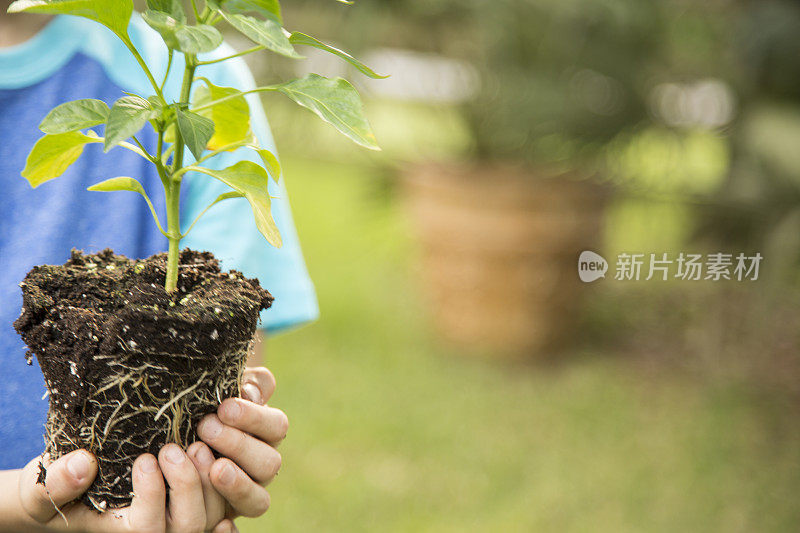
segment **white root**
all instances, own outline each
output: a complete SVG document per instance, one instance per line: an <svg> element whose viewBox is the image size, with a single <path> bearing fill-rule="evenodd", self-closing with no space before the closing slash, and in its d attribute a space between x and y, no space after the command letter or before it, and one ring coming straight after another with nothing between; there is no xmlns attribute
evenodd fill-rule
<svg viewBox="0 0 800 533"><path fill-rule="evenodd" d="M134 356L110 357L103 362L110 367L107 376L94 386L88 382L86 393L78 393L83 402L80 417L66 416L59 401L57 412L51 408L46 427L46 450L54 459L79 448L89 449L97 455L100 469L95 482L84 497L86 504L101 512L120 508L131 503L125 498L130 488L130 467L136 455L146 450L157 450L169 441L186 448L194 439L194 426L202 415L213 411L224 397L236 395L245 364L248 343L244 342L216 355L213 366L197 370L197 377L190 371L176 373L172 365L178 362L194 363L198 355L191 346L184 353L138 353Z"/></svg>
<svg viewBox="0 0 800 533"><path fill-rule="evenodd" d="M203 378L207 375L207 372L204 372L195 384L185 389L175 396L168 402L162 406L156 414L153 420L158 420L161 415L172 405L185 395L188 394L198 387L201 383Z"/></svg>

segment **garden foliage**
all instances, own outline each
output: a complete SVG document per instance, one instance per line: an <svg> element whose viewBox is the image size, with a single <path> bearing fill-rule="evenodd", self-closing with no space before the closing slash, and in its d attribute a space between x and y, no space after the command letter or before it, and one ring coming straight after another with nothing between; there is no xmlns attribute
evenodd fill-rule
<svg viewBox="0 0 800 533"><path fill-rule="evenodd" d="M169 64L160 83L129 37L128 27L134 9L132 0L17 0L8 11L74 15L92 20L109 28L131 52L150 82L152 95L126 94L110 106L100 100L84 99L64 103L51 110L38 127L45 135L33 146L22 174L34 188L63 174L81 155L86 145L101 142L106 152L116 147L132 150L156 166L164 188L167 201L166 228L162 224L143 186L134 177L113 177L89 188L94 191L132 191L141 194L150 206L156 224L169 241L168 267L165 287L169 292L176 287L179 244L194 224L182 232L179 219L180 182L187 172L195 172L223 182L233 190L219 196L202 214L218 202L242 196L250 203L258 229L272 245L281 246L281 238L270 211L269 176L278 181L281 171L277 156L260 146L252 131L246 94L270 92L282 94L311 111L356 143L370 149L378 149L375 138L363 114L361 100L355 88L345 79L324 77L317 74L244 91L234 88L217 86L200 75L203 66L229 60L246 54L265 51L292 58L302 58L294 46L311 46L338 56L366 75L375 78L382 77L349 54L304 33L285 30L279 0L208 0L201 6L199 0L191 0L192 12L188 13L180 0L147 0L147 10L141 15L145 22L160 34L169 51ZM202 60L199 55L215 51L224 42L219 27L225 23L252 40L254 47L227 57ZM220 171L207 168L202 164L215 156L242 148L255 150L263 164L242 161ZM184 70L181 90L178 101L168 100L163 89L174 57L178 53L184 56ZM156 131L159 140L155 149L148 150L136 137L148 124ZM184 156L186 147L194 159L187 161ZM104 127L102 137L91 128Z"/></svg>

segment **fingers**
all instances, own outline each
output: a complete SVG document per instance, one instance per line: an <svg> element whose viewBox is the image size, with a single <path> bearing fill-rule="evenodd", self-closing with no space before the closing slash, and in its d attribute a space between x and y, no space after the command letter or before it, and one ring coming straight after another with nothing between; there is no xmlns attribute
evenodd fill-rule
<svg viewBox="0 0 800 533"><path fill-rule="evenodd" d="M266 367L257 367L253 368L246 368L242 378L242 397L255 403L263 405L267 402L274 392L276 386L276 382L272 373Z"/></svg>
<svg viewBox="0 0 800 533"><path fill-rule="evenodd" d="M212 533L239 533L238 529L232 520L226 519L219 523L212 531Z"/></svg>
<svg viewBox="0 0 800 533"><path fill-rule="evenodd" d="M226 458L221 458L216 461L211 469L210 478L217 491L226 499L237 514L248 517L256 517L265 513L270 506L270 497L266 489L255 482L231 460Z"/></svg>
<svg viewBox="0 0 800 533"><path fill-rule="evenodd" d="M182 533L201 533L205 530L206 518L203 489L200 477L193 463L184 451L177 444L168 444L159 451L158 463L169 487L169 506L167 514L167 530Z"/></svg>
<svg viewBox="0 0 800 533"><path fill-rule="evenodd" d="M287 434L289 423L288 418L281 410L253 403L253 402L236 398L230 398L223 401L218 410L218 417L225 424L250 434L274 446L281 442Z"/></svg>
<svg viewBox="0 0 800 533"><path fill-rule="evenodd" d="M198 434L203 441L236 463L256 481L260 483L268 483L277 473L281 465L281 456L277 451L266 443L233 427L224 425L216 415L212 414L203 419L198 428Z"/></svg>
<svg viewBox="0 0 800 533"><path fill-rule="evenodd" d="M206 523L206 528L210 528L215 525L219 524L225 516L225 500L216 490L211 482L209 475L210 471L215 459L211 451L206 444L198 441L189 446L187 453L195 467L200 477L205 505Z"/></svg>
<svg viewBox="0 0 800 533"><path fill-rule="evenodd" d="M37 457L26 465L20 476L20 500L25 511L37 522L45 523L57 514L56 506L60 507L82 495L93 481L97 473L97 464L94 456L83 450L77 450L60 458L47 466L46 471L45 486L37 482L40 474L40 462L43 457Z"/></svg>
<svg viewBox="0 0 800 533"><path fill-rule="evenodd" d="M163 477L156 459L152 454L143 454L134 462L132 476L134 496L127 516L131 530L143 533L160 533L165 531L165 508L166 490Z"/></svg>

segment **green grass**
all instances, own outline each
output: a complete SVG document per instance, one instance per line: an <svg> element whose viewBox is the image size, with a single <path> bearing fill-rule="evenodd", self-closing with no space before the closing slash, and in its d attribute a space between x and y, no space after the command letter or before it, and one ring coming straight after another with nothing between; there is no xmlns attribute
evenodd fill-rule
<svg viewBox="0 0 800 533"><path fill-rule="evenodd" d="M410 532L533 531L555 532L796 531L800 525L800 427L777 398L757 396L731 384L710 384L681 373L641 374L628 359L600 353L576 353L561 365L546 367L503 364L468 357L438 345L429 330L422 290L415 279L414 249L399 207L387 199L369 168L286 158L285 167L295 215L313 279L317 285L323 317L319 323L268 342L267 359L279 382L273 404L284 409L292 419L289 437L281 447L285 465L271 488L273 507L263 519L238 521L243 532Z"/></svg>

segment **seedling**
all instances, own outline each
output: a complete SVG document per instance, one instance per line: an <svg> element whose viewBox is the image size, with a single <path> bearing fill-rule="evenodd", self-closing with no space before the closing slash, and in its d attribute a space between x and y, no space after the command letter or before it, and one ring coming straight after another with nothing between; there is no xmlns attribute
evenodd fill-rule
<svg viewBox="0 0 800 533"><path fill-rule="evenodd" d="M133 11L133 0L17 0L7 11L74 15L90 19L109 28L131 52L152 86L152 95L126 94L109 107L101 100L85 99L64 103L51 110L38 126L45 135L34 144L21 175L34 187L59 176L80 157L86 144L102 143L105 153L115 147L133 151L157 167L166 200L166 225L165 229L143 185L133 177L113 177L89 187L93 191L133 191L143 196L161 233L169 240L165 289L169 292L176 290L180 243L197 221L184 230L180 226L180 191L182 178L191 171L226 183L232 190L220 195L200 213L198 219L218 202L241 197L248 199L259 232L274 246L281 246L281 237L271 214L268 178L278 180L282 172L275 154L260 146L252 131L246 93L279 92L308 109L356 143L373 150L379 149L363 112L360 97L352 85L343 78L328 78L315 74L246 91L216 85L201 75L203 66L266 50L289 58L302 59L294 45L311 46L338 56L372 79L382 77L349 54L301 32L289 32L283 26L279 0L206 0L202 8L199 0L191 0L192 13L186 13L181 0L147 0L147 10L141 15L146 23L160 34L170 53L167 68L160 83L131 40L127 31ZM226 57L202 60L197 56L216 50L224 40L217 27L224 22L255 43L254 47ZM256 151L262 164L244 160L220 171L204 167L203 163L219 155L242 148ZM184 69L178 101L170 101L163 91L176 53L184 55ZM149 151L136 136L149 123L159 138L154 152ZM89 128L104 126L104 138ZM194 159L186 162L186 147Z"/></svg>
<svg viewBox="0 0 800 533"><path fill-rule="evenodd" d="M50 400L45 430L46 452L54 459L82 447L97 457L98 474L81 501L99 511L130 506L132 493L131 466L135 457L173 442L184 447L197 440L195 428L204 415L214 412L223 398L239 396L244 367L261 311L271 305L273 298L258 282L235 272L222 272L213 254L180 249L181 240L192 230L197 219L185 229L180 225L180 188L183 177L216 179L230 187L203 210L198 219L219 202L243 196L250 203L257 228L272 245L281 246L281 238L271 214L268 180L278 180L282 171L275 155L259 145L251 127L247 93L279 92L312 111L356 143L378 150L355 89L345 80L314 75L246 90L215 85L202 73L205 66L264 50L297 59L296 45L311 46L339 56L370 77L381 77L350 55L305 34L283 29L279 0L192 0L190 13L181 0L148 0L143 20L160 34L168 50L167 70L156 75L129 38L128 27L133 11L133 0L17 0L8 11L76 15L107 26L130 51L152 86L152 95L125 94L110 107L102 100L86 99L63 103L49 112L39 126L45 135L34 144L22 174L34 188L60 175L80 157L87 144L102 144L105 150L130 149L156 167L166 201L166 225L162 223L143 185L133 177L112 177L88 188L93 191L133 191L145 198L157 226L169 241L166 273L162 253L136 262L107 250L87 256L76 250L64 265L35 266L22 283L23 310L14 325L41 367ZM256 46L227 57L203 56L223 44L218 26L225 22L254 42ZM253 150L262 164L245 160L218 171L203 164L222 154L239 149ZM175 102L165 93L166 83L178 53L184 61L181 89ZM140 141L140 130L152 126L157 138L155 148ZM103 138L92 129L104 125ZM165 278L166 293L156 283Z"/></svg>

